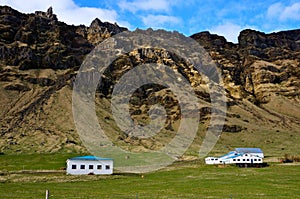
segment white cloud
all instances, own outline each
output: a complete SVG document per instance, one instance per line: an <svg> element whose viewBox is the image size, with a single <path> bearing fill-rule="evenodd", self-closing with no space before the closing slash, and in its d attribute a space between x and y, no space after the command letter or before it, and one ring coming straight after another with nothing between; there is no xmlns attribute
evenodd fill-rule
<svg viewBox="0 0 300 199"><path fill-rule="evenodd" d="M30 0L26 1L22 0L0 0L0 4L10 6L17 10L21 12L30 13L34 12L38 10L45 11L51 6L53 7L53 12L57 15L59 20L71 24L77 25L81 24L90 25L93 19L98 18L103 21L113 22L117 22L118 16L116 10L111 10L98 8L88 7L80 7L75 4L73 0ZM118 24L122 24L121 20ZM124 21L123 24L127 24Z"/></svg>
<svg viewBox="0 0 300 199"><path fill-rule="evenodd" d="M117 20L117 14L115 11L111 10L87 7L78 7L74 9L58 10L57 9L57 13L58 17L63 19L66 23L77 24L82 24L89 25L92 21L93 19L98 18L103 21L116 22ZM55 6L54 8L54 13L55 11Z"/></svg>
<svg viewBox="0 0 300 199"><path fill-rule="evenodd" d="M159 15L148 15L142 18L143 23L148 27L155 28L163 28L163 26L166 26L179 24L181 23L181 19L173 16Z"/></svg>
<svg viewBox="0 0 300 199"><path fill-rule="evenodd" d="M117 5L123 10L128 10L131 12L135 12L139 10L146 11L152 10L157 11L167 11L169 10L171 5L171 1L163 0L137 0L131 1L123 0Z"/></svg>
<svg viewBox="0 0 300 199"><path fill-rule="evenodd" d="M280 3L274 3L276 4L272 4L271 7L270 5L267 11L267 17L269 18L273 18L279 16L283 9L283 5Z"/></svg>
<svg viewBox="0 0 300 199"><path fill-rule="evenodd" d="M248 28L251 29L256 29L255 27L247 26L240 26L240 25L229 22L226 22L226 23L219 25L215 27L213 27L209 30L211 33L220 35L225 37L227 41L233 42L234 43L238 43L238 37L241 31Z"/></svg>
<svg viewBox="0 0 300 199"><path fill-rule="evenodd" d="M242 29L243 28L239 25L231 23L224 23L226 24L219 25L210 29L210 32L216 34L224 36L228 42L229 41L232 42L237 43L238 39L237 39L239 34Z"/></svg>
<svg viewBox="0 0 300 199"><path fill-rule="evenodd" d="M300 20L300 1L289 6L284 6L283 4L279 3L272 4L268 9L267 13L267 17L270 18L276 18L280 20L280 21L293 20Z"/></svg>
<svg viewBox="0 0 300 199"><path fill-rule="evenodd" d="M283 20L293 19L296 20L300 20L300 2L296 3L293 4L293 5L285 7L282 13L281 12L280 19Z"/></svg>

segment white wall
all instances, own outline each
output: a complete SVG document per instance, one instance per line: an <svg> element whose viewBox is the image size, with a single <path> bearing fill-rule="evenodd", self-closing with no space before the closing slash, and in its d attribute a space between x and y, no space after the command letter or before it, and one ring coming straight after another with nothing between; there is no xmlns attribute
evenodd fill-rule
<svg viewBox="0 0 300 199"><path fill-rule="evenodd" d="M234 158L228 158L228 156L223 156L218 158L216 157L209 157L205 158L205 163L208 164L230 164L243 163L247 163L249 164L254 163L252 164L262 163L263 161L263 159L262 158L258 156L252 155L252 153L250 154L245 154L238 156Z"/></svg>
<svg viewBox="0 0 300 199"><path fill-rule="evenodd" d="M233 158L227 159L229 160L224 160L225 164L229 164L244 163L250 164L253 163L253 164L262 163L262 158L255 156L253 156L249 154L244 154L244 155Z"/></svg>
<svg viewBox="0 0 300 199"><path fill-rule="evenodd" d="M112 174L113 172L113 160L96 160L98 161L90 160L67 160L67 171L66 169L67 174L79 175L84 174L88 174L92 173L97 175L98 174ZM76 165L76 169L71 167L74 165ZM101 169L100 170L99 165L101 165ZM94 168L90 168L91 165ZM84 168L81 167L84 166Z"/></svg>
<svg viewBox="0 0 300 199"><path fill-rule="evenodd" d="M219 159L215 157L208 157L206 158L205 159L205 163L208 164L220 164Z"/></svg>

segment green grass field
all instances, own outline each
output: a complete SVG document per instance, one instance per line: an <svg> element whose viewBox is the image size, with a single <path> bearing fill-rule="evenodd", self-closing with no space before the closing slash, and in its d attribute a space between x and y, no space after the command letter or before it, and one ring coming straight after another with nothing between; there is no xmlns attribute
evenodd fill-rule
<svg viewBox="0 0 300 199"><path fill-rule="evenodd" d="M66 161L68 158L77 156L80 154L72 153L57 153L53 154L16 154L0 155L0 171L8 171L29 170L56 170L60 169L65 166Z"/></svg>
<svg viewBox="0 0 300 199"><path fill-rule="evenodd" d="M27 173L23 171L23 167L28 170L37 170L41 169L46 170L59 169L65 166L65 162L66 158L77 154L37 154L33 155L0 155L0 199L13 198L20 198L24 199L35 198L45 198L45 190L50 189L50 198L143 198L252 198L300 198L300 165L290 165L272 164L268 167L262 168L238 168L234 166L230 166L223 168L212 166L203 165L202 161L184 162L177 163L163 170L142 175L134 174L123 174L117 173L110 176L75 176L67 175L62 171L54 173Z"/></svg>

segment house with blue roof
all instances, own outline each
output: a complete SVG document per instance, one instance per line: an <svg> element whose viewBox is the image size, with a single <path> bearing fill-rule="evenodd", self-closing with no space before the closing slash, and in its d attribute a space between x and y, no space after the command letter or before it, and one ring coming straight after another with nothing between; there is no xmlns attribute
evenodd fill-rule
<svg viewBox="0 0 300 199"><path fill-rule="evenodd" d="M108 175L113 173L113 159L109 158L105 158L93 156L78 156L80 157L75 157L67 159L67 168L66 170L67 174L76 175L86 175L90 174L101 175Z"/></svg>
<svg viewBox="0 0 300 199"><path fill-rule="evenodd" d="M235 151L231 151L228 153L222 156L218 157L209 157L205 158L205 163L208 164L235 164L241 166L245 166L249 165L250 166L261 165L263 162L264 155L261 149L259 148L236 148Z"/></svg>

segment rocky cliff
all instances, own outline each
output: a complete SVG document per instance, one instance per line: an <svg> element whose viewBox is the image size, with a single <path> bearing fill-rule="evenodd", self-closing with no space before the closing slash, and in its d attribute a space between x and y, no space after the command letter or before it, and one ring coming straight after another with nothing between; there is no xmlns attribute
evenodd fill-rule
<svg viewBox="0 0 300 199"><path fill-rule="evenodd" d="M85 150L78 137L72 116L72 87L75 76L84 58L98 43L111 36L128 29L95 19L89 27L83 26L71 26L59 21L50 7L47 12L38 11L33 14L23 14L7 6L0 6L0 135L0 150L6 152L51 152L63 150L74 151ZM244 145L255 146L265 148L267 143L271 147L289 152L296 149L288 144L300 139L300 107L299 103L300 73L300 30L294 30L268 34L252 30L245 30L240 33L238 44L230 43L223 37L205 32L198 33L191 36L207 50L221 71L228 100L228 109L226 121L220 141L221 145L232 147ZM204 130L209 125L210 110L207 90L201 85L201 77L182 63L178 64L178 58L162 49L140 49L132 52L115 61L107 72L103 83L99 87L96 104L100 105L97 110L99 121L108 131L117 131L109 108L109 100L112 86L125 71L142 63L155 62L164 63L181 72L197 90L197 94L204 104L200 111L201 115L200 129L202 129L191 148L197 149L202 140ZM163 146L163 142L170 139L176 129L180 113L175 97L166 89L158 86L152 88L144 87L134 95L131 101L131 114L133 119L140 123L148 122L147 113L152 102L159 102L168 108L169 120L165 127L166 133L152 139L139 140L121 133L117 132L114 139L126 147L131 146L140 146L153 149Z"/></svg>

